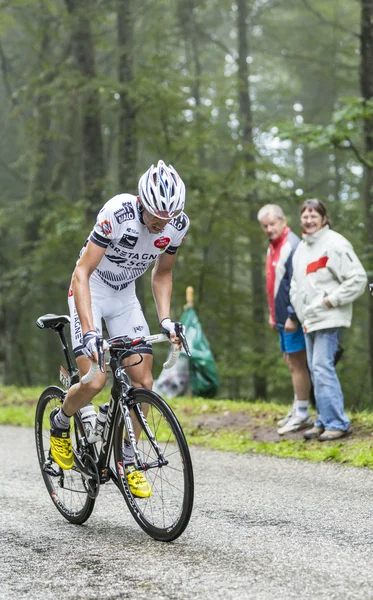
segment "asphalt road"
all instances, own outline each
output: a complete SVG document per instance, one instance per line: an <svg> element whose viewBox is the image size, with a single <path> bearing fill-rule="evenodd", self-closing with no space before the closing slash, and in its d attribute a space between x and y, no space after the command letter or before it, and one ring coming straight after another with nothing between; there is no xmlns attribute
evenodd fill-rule
<svg viewBox="0 0 373 600"><path fill-rule="evenodd" d="M37 462L32 430L0 426L0 600L31 599L46 600L147 599L155 600L244 599L262 600L279 599L373 599L373 471L326 464L315 464L251 455L238 455L194 448L192 452L196 479L195 507L189 527L179 539L170 544L153 541L137 526L113 484L103 485L94 512L84 526L72 526L57 512L44 487Z"/></svg>

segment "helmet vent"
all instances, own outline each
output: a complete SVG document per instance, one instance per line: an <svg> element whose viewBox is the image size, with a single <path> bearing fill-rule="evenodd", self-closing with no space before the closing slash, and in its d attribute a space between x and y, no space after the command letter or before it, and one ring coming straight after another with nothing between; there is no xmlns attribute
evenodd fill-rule
<svg viewBox="0 0 373 600"><path fill-rule="evenodd" d="M183 210L185 199L185 185L174 168L170 165L167 167L163 161L158 161L157 166L152 165L144 175L140 178L139 185L139 197L142 204L150 213L159 218L166 219L172 218L175 214Z"/></svg>

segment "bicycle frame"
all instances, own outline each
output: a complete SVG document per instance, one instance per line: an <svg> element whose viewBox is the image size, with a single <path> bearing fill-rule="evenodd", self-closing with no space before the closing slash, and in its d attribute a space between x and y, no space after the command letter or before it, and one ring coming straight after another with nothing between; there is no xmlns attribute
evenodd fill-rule
<svg viewBox="0 0 373 600"><path fill-rule="evenodd" d="M119 483L119 479L115 470L110 465L111 454L113 449L114 427L117 417L118 411L121 411L128 437L134 454L136 469L140 471L145 471L152 468L167 465L168 461L165 460L153 434L147 422L144 414L138 406L134 409L139 420L142 424L142 427L158 458L156 462L145 464L141 461L140 453L138 451L135 433L132 420L130 413L131 409L129 403L131 399L131 391L135 389L130 385L130 381L127 373L125 367L121 365L121 357L111 355L110 364L113 375L113 385L111 391L110 399L106 421L101 442L101 447L99 452L95 443L90 444L85 440L86 447L93 451L93 456L95 464L97 468L100 484L105 483L112 479L119 489L123 491ZM74 463L78 470L87 475L89 471L83 463L79 454L74 449Z"/></svg>

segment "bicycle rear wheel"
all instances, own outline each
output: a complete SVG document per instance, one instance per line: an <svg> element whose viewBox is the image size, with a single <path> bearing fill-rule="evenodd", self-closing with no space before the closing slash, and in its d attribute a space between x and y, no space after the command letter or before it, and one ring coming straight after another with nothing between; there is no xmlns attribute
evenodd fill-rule
<svg viewBox="0 0 373 600"><path fill-rule="evenodd" d="M50 425L49 416L53 409L61 406L66 393L60 388L52 386L45 389L38 401L35 418L35 433L38 458L43 479L51 498L59 512L71 523L80 524L84 523L90 516L94 507L95 500L90 497L90 490L80 472L74 467L70 470L62 470L53 460L50 454ZM71 438L73 449L78 451L83 434L82 425L76 415L71 421Z"/></svg>
<svg viewBox="0 0 373 600"><path fill-rule="evenodd" d="M194 493L194 484L192 464L188 446L178 420L166 402L155 393L145 389L136 389L131 392L130 406L133 425L137 422L142 429L137 444L142 463L145 467L143 472L152 488L152 495L147 498L136 498L131 492L126 478L123 473L122 460L123 438L127 437L122 412L118 409L114 443L114 455L122 492L131 514L143 530L154 539L162 541L171 541L180 536L188 524L192 512Z"/></svg>

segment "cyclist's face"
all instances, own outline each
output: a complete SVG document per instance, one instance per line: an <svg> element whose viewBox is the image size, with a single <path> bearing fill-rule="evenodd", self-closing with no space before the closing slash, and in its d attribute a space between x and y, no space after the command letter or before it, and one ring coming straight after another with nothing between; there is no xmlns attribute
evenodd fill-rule
<svg viewBox="0 0 373 600"><path fill-rule="evenodd" d="M171 218L167 219L161 219L152 215L151 213L144 209L143 214L143 218L145 225L150 233L156 234L162 232L166 225L178 214L180 214L179 212Z"/></svg>
<svg viewBox="0 0 373 600"><path fill-rule="evenodd" d="M304 232L311 235L315 233L321 229L325 225L326 221L325 217L324 217L317 211L313 208L306 208L301 215L301 225Z"/></svg>
<svg viewBox="0 0 373 600"><path fill-rule="evenodd" d="M271 241L274 241L280 238L286 226L286 219L284 218L280 219L280 218L272 214L266 214L261 220L261 225L264 232Z"/></svg>

